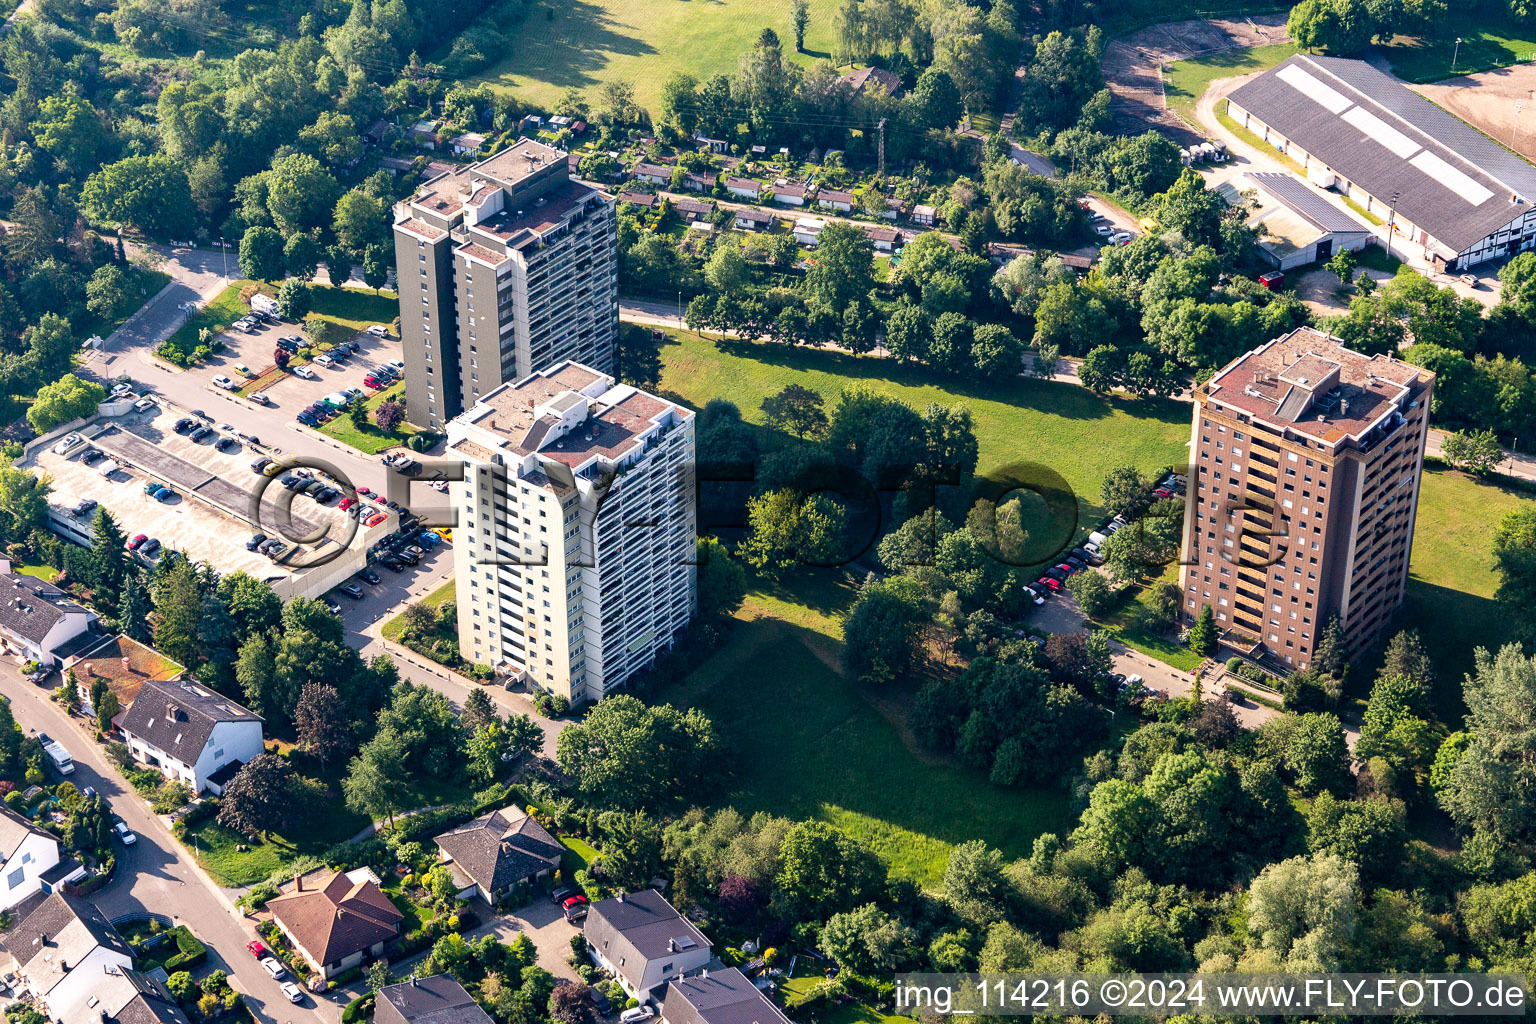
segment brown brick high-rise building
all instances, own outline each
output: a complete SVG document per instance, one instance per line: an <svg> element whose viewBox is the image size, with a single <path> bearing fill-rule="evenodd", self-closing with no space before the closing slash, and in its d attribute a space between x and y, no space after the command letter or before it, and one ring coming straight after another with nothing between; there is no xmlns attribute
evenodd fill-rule
<svg viewBox="0 0 1536 1024"><path fill-rule="evenodd" d="M1374 642L1404 598L1434 375L1385 355L1365 356L1312 328L1300 328L1234 360L1195 392L1189 497L1185 513L1182 576L1184 622L1191 624L1204 606L1211 606L1223 644L1291 670L1305 668L1331 615L1339 614L1352 653Z"/></svg>

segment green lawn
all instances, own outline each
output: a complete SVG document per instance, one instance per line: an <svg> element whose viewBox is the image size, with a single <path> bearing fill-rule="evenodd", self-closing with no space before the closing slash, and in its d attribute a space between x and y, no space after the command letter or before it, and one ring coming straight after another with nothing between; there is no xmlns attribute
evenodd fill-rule
<svg viewBox="0 0 1536 1024"><path fill-rule="evenodd" d="M1496 649L1509 635L1511 622L1493 597L1498 584L1491 551L1492 532L1505 513L1536 499L1530 492L1479 480L1451 470L1427 467L1421 487L1406 602L1393 628L1417 628L1433 657L1438 676L1437 707L1443 720L1456 723L1464 712L1460 689L1464 674L1472 668L1474 648L1481 646ZM1352 690L1368 684L1375 672L1372 666L1362 681L1351 676Z"/></svg>
<svg viewBox="0 0 1536 1024"><path fill-rule="evenodd" d="M428 595L420 603L430 608L435 609L453 601L455 597L455 582L451 579ZM404 623L403 614L395 616L385 623L381 631L384 638L397 642Z"/></svg>
<svg viewBox="0 0 1536 1024"><path fill-rule="evenodd" d="M15 571L19 574L31 576L50 583L54 582L61 574L59 570L51 566L45 565L19 565Z"/></svg>
<svg viewBox="0 0 1536 1024"><path fill-rule="evenodd" d="M824 1006L806 1017L804 1011L797 1011L795 1016L814 1021L814 1024L910 1024L913 1018L886 1014L861 1002L850 1000L844 1003ZM816 971L814 962L806 961L799 975L784 980L781 986L787 1000L803 995L823 979Z"/></svg>
<svg viewBox="0 0 1536 1024"><path fill-rule="evenodd" d="M398 300L394 292L382 288L377 294L361 289L315 284L313 288L313 301L310 316L326 319L356 331L361 331L374 324L389 325L399 314Z"/></svg>
<svg viewBox="0 0 1536 1024"><path fill-rule="evenodd" d="M274 835L256 843L248 843L246 838L209 820L187 834L182 843L193 850L197 861L221 885L233 888L256 884L301 855L317 855L334 845L348 839L368 824L368 817L349 811L338 797L326 814L308 822L303 837L288 838ZM243 851L236 849L241 843L249 846Z"/></svg>
<svg viewBox="0 0 1536 1024"><path fill-rule="evenodd" d="M573 836L558 836L559 840L566 849L566 853L562 856L561 871L564 878L571 879L576 871L589 869L601 853L583 840Z"/></svg>
<svg viewBox="0 0 1536 1024"><path fill-rule="evenodd" d="M1147 621L1150 614L1150 589L1154 579L1145 586L1137 587L1134 594L1095 622L1122 643L1181 671L1192 672L1202 659L1183 645L1148 626ZM1179 572L1178 564L1167 566L1160 579L1169 579L1177 584Z"/></svg>
<svg viewBox="0 0 1536 1024"><path fill-rule="evenodd" d="M831 822L876 851L897 875L931 886L939 882L953 844L980 837L1012 857L1027 856L1036 835L1070 826L1070 800L1066 793L1049 784L1033 789L1000 789L989 785L983 775L921 750L904 727L909 692L869 692L844 678L837 667L841 644L834 602L853 593L850 587L811 582L793 622L779 616L792 594L750 596L727 645L658 698L703 709L711 718L733 756L734 775L726 782L720 801L748 814L758 811Z"/></svg>
<svg viewBox="0 0 1536 1024"><path fill-rule="evenodd" d="M1536 59L1536 31L1530 27L1511 25L1501 17L1480 12L1476 17L1458 21L1454 33L1441 40L1399 36L1390 43L1376 48L1379 54L1387 60L1396 76L1410 82L1432 82L1452 76L1489 70ZM1461 41L1458 49L1455 42L1458 34Z"/></svg>
<svg viewBox="0 0 1536 1024"><path fill-rule="evenodd" d="M933 402L970 409L980 450L978 472L985 473L1018 463L1038 463L1061 474L1078 497L1080 522L1086 526L1103 511L1099 503L1101 480L1113 468L1133 464L1148 473L1185 460L1190 406L1180 402L1098 396L1076 385L1026 378L981 382L942 377L930 370L898 366L889 360L767 344L730 343L723 347L696 334L673 330L662 350L662 392L698 409L715 396L735 401L748 421L762 423L760 401L794 382L824 395L829 413L843 388L857 382L903 400L919 411Z"/></svg>
<svg viewBox="0 0 1536 1024"><path fill-rule="evenodd" d="M475 77L516 92L520 100L534 107L552 107L564 90L573 86L595 101L600 83L623 80L633 84L636 102L659 117L663 84L677 71L690 72L701 82L717 74L730 74L736 69L739 55L749 50L763 28L773 28L783 41L785 53L806 66L828 57L835 39L835 20L840 0L810 0L810 21L806 36L807 54L794 55L790 0L712 0L696 3L673 0L570 0L566 2L535 5L498 62Z"/></svg>
<svg viewBox="0 0 1536 1024"><path fill-rule="evenodd" d="M1166 106L1193 127L1201 127L1195 115L1196 104L1213 80L1244 75L1271 68L1299 50L1293 42L1198 57L1172 63L1165 68L1163 76Z"/></svg>
<svg viewBox="0 0 1536 1024"><path fill-rule="evenodd" d="M372 414L383 402L391 398L405 400L405 385L403 381L375 393L364 400L369 422L361 432L355 427L349 415L345 412L320 426L317 430L370 456L405 443L406 439L418 431L406 421L393 433L386 433L372 422Z"/></svg>

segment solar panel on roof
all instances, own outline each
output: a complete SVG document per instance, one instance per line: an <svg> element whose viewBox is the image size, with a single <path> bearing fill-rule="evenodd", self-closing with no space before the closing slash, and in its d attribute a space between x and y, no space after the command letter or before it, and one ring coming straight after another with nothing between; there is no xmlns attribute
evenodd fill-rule
<svg viewBox="0 0 1536 1024"><path fill-rule="evenodd" d="M1342 120L1363 132L1369 138L1383 146L1400 158L1407 158L1420 149L1420 145L1363 108L1358 106L1342 114Z"/></svg>
<svg viewBox="0 0 1536 1024"><path fill-rule="evenodd" d="M1414 157L1408 162L1464 199L1474 206L1478 206L1493 196L1492 191L1427 150Z"/></svg>
<svg viewBox="0 0 1536 1024"><path fill-rule="evenodd" d="M1276 77L1334 114L1340 114L1351 105L1351 101L1335 90L1297 65L1293 64L1284 67L1277 73Z"/></svg>

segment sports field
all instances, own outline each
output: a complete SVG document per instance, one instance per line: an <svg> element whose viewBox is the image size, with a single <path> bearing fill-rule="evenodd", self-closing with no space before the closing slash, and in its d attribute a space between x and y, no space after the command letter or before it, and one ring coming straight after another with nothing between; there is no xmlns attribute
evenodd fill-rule
<svg viewBox="0 0 1536 1024"><path fill-rule="evenodd" d="M785 52L806 65L829 57L835 40L837 0L809 0L810 20L806 35L806 54L795 54L790 0L564 0L533 7L504 57L476 77L515 91L521 99L538 106L549 106L569 87L579 88L591 99L602 82L624 79L634 84L636 101L654 115L659 114L662 86L675 71L687 71L702 81L713 75L734 72L739 55L749 49L763 28L772 28L782 40Z"/></svg>

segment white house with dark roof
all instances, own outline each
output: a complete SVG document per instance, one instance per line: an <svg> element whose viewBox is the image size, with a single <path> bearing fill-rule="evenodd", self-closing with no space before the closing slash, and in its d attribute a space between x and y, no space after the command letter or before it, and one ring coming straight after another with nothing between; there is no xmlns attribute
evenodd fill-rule
<svg viewBox="0 0 1536 1024"><path fill-rule="evenodd" d="M0 958L1 973L16 972L51 1019L69 1022L99 1021L101 1012L111 1013L130 1002L139 992L132 979L133 958L131 949L103 914L91 902L57 894L48 897L4 936L5 956Z"/></svg>
<svg viewBox="0 0 1536 1024"><path fill-rule="evenodd" d="M142 682L137 698L117 722L134 759L158 768L167 777L185 782L198 794L209 788L209 778L233 762L246 763L263 751L262 719L243 706L192 681L147 679Z"/></svg>
<svg viewBox="0 0 1536 1024"><path fill-rule="evenodd" d="M699 974L671 982L667 987L660 1014L662 1024L791 1024L788 1017L737 968L702 970Z"/></svg>
<svg viewBox="0 0 1536 1024"><path fill-rule="evenodd" d="M59 840L52 834L42 829L4 805L0 805L0 911L7 911L42 888L42 875L60 862Z"/></svg>
<svg viewBox="0 0 1536 1024"><path fill-rule="evenodd" d="M59 664L57 652L88 630L97 617L58 588L35 577L12 572L8 560L0 559L0 639L12 652L54 668Z"/></svg>
<svg viewBox="0 0 1536 1024"><path fill-rule="evenodd" d="M505 897L520 882L533 882L550 877L559 867L565 848L543 826L519 808L510 806L486 814L434 838L442 861L450 863L460 897L478 895L493 906Z"/></svg>
<svg viewBox="0 0 1536 1024"><path fill-rule="evenodd" d="M445 974L422 978L412 977L406 981L378 990L372 1024L492 1024L492 1019L475 1001L457 980Z"/></svg>
<svg viewBox="0 0 1536 1024"><path fill-rule="evenodd" d="M649 889L592 903L583 924L583 934L589 954L600 967L611 972L630 996L645 1003L666 983L706 967L713 958L709 941L700 930L681 916L657 890Z"/></svg>

